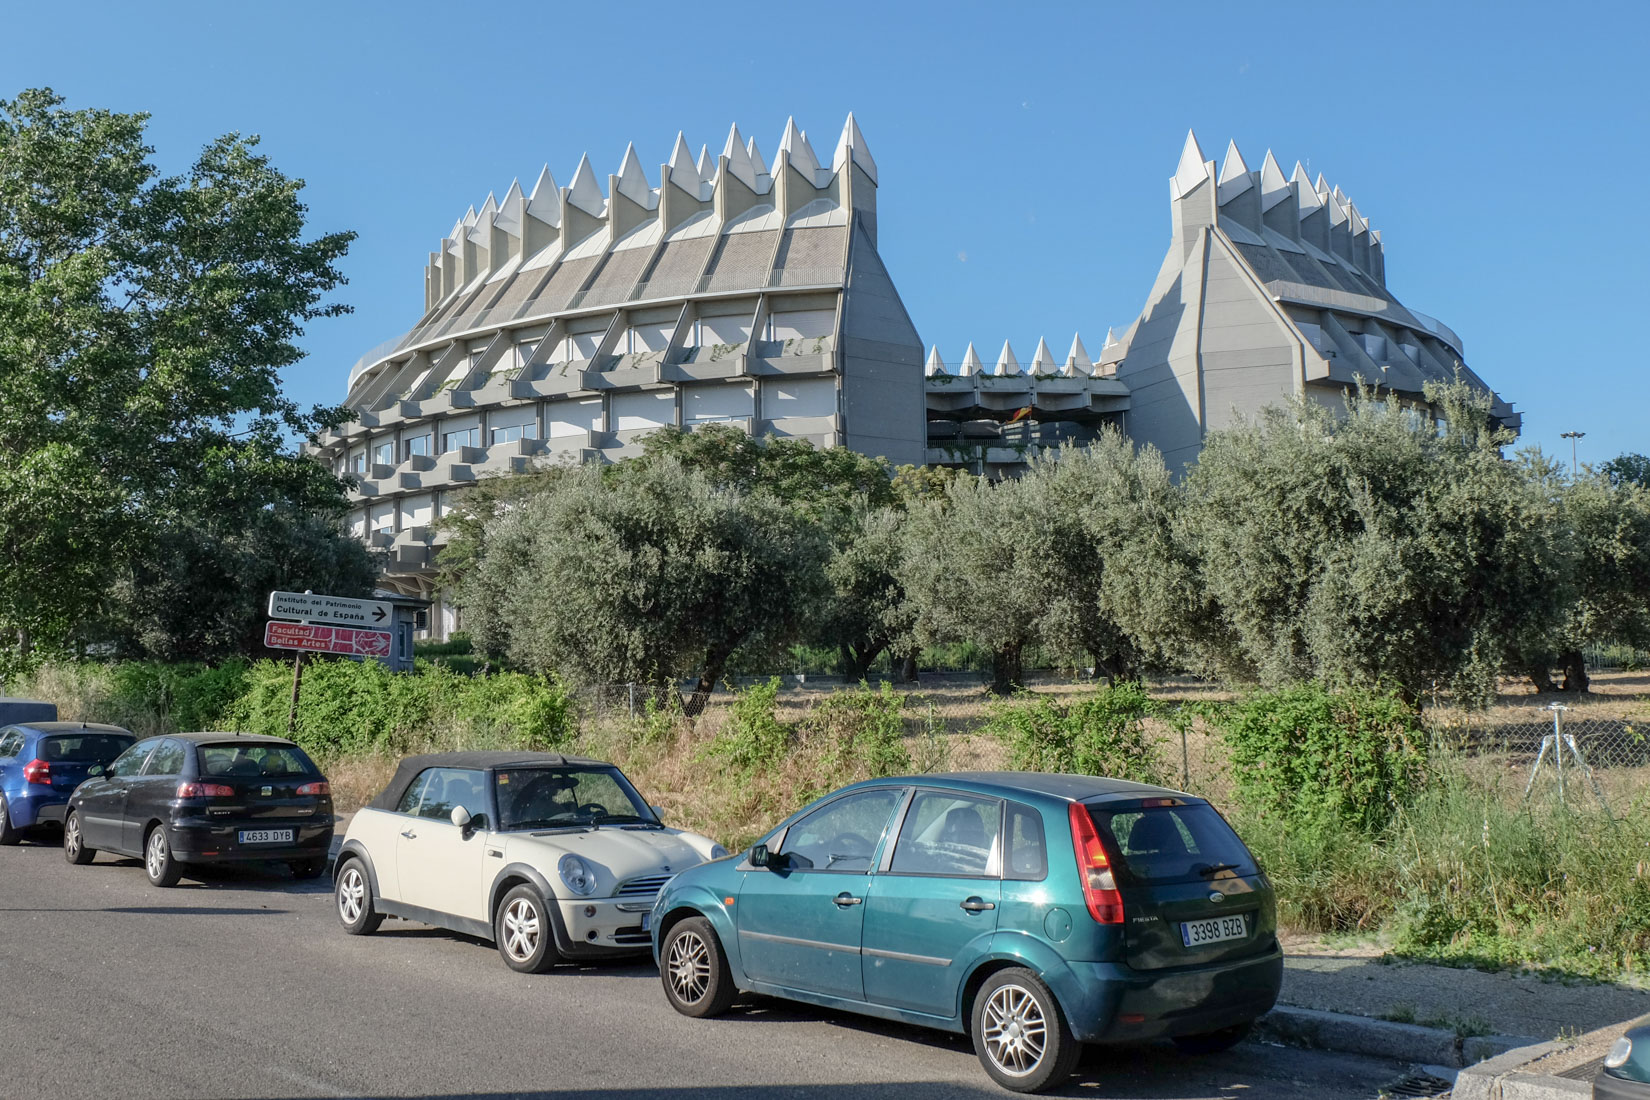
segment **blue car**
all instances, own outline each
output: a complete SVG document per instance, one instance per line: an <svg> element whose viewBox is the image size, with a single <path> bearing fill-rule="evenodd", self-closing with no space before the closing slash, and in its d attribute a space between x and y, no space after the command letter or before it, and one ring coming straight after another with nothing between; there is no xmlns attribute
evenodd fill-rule
<svg viewBox="0 0 1650 1100"><path fill-rule="evenodd" d="M1162 788L1087 776L1021 773L962 773L873 780L840 789L786 819L746 852L682 871L660 893L650 921L665 997L682 1014L701 1018L725 1012L742 989L969 1035L987 1075L1011 1091L1040 1092L1069 1078L1084 1044L1169 1038L1189 1053L1212 1053L1238 1043L1278 996L1282 974L1273 889L1246 847L1214 807L1200 798Z"/></svg>
<svg viewBox="0 0 1650 1100"><path fill-rule="evenodd" d="M136 741L135 735L119 726L66 722L37 722L0 727L0 845L14 845L21 839L23 830L39 825L61 826L70 796L94 766L106 766Z"/></svg>

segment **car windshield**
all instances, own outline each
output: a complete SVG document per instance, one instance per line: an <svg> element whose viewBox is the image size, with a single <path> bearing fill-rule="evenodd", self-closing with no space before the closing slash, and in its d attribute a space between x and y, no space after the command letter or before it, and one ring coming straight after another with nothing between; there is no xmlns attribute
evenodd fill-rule
<svg viewBox="0 0 1650 1100"><path fill-rule="evenodd" d="M658 825L657 819L616 767L565 767L508 768L496 772L495 783L503 831L539 828L594 827L605 825Z"/></svg>
<svg viewBox="0 0 1650 1100"><path fill-rule="evenodd" d="M50 736L42 740L38 752L42 759L53 762L108 764L133 744L135 738L129 735L102 733L86 733L82 734Z"/></svg>

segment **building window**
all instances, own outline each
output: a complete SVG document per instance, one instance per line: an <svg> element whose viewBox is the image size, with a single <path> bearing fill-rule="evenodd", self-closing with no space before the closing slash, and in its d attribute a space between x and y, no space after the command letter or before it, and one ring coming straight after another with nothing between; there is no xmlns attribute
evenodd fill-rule
<svg viewBox="0 0 1650 1100"><path fill-rule="evenodd" d="M385 440L374 447L373 458L374 464L385 465L395 465L393 440Z"/></svg>
<svg viewBox="0 0 1650 1100"><path fill-rule="evenodd" d="M353 455L351 459L351 468L352 472L359 473L365 472L366 456L364 452L360 452Z"/></svg>
<svg viewBox="0 0 1650 1100"><path fill-rule="evenodd" d="M404 442L404 456L408 458L415 456L426 455L430 453L431 435L426 434L408 439Z"/></svg>
<svg viewBox="0 0 1650 1100"><path fill-rule="evenodd" d="M442 437L442 452L450 452L466 446L476 447L480 446L480 427L472 427L467 429L444 433Z"/></svg>
<svg viewBox="0 0 1650 1100"><path fill-rule="evenodd" d="M534 423L494 427L490 431L490 443L495 444L512 442L522 439L533 439L537 437L537 429Z"/></svg>

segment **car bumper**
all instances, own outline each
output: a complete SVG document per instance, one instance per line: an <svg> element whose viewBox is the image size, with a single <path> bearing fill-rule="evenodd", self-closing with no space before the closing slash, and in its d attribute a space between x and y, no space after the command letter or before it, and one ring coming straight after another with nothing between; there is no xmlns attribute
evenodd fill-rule
<svg viewBox="0 0 1650 1100"><path fill-rule="evenodd" d="M58 793L44 789L43 785L32 785L20 794L7 799L7 813L14 827L22 828L55 823L61 825L71 792Z"/></svg>
<svg viewBox="0 0 1650 1100"><path fill-rule="evenodd" d="M1594 1080L1592 1094L1594 1100L1650 1100L1650 1085L1621 1078L1611 1076L1601 1071Z"/></svg>
<svg viewBox="0 0 1650 1100"><path fill-rule="evenodd" d="M1077 1038L1085 1042L1135 1042L1155 1038L1208 1033L1250 1022L1272 1009L1281 987L1284 956L1276 945L1270 952L1249 958L1205 966L1159 970L1136 970L1120 964L1073 963L1079 986L1089 993L1071 999L1070 1023Z"/></svg>
<svg viewBox="0 0 1650 1100"><path fill-rule="evenodd" d="M651 949L650 925L653 898L557 900L568 943L561 946L564 953L572 956L644 953Z"/></svg>
<svg viewBox="0 0 1650 1100"><path fill-rule="evenodd" d="M179 862L189 863L271 861L323 858L329 854L333 830L331 814L298 820L261 820L224 822L190 819L172 823L167 831L173 854ZM262 843L242 844L239 839L240 832L249 829L292 829L294 838L291 843Z"/></svg>

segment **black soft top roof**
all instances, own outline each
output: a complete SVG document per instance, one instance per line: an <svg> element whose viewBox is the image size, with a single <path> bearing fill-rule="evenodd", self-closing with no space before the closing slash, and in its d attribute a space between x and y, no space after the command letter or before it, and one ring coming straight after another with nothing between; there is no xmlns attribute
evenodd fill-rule
<svg viewBox="0 0 1650 1100"><path fill-rule="evenodd" d="M432 767L484 770L541 766L561 766L565 765L611 767L607 762L555 753L505 750L439 753L410 756L401 760L393 777L384 790L368 804L371 808L392 811L397 809L406 790L420 773Z"/></svg>

